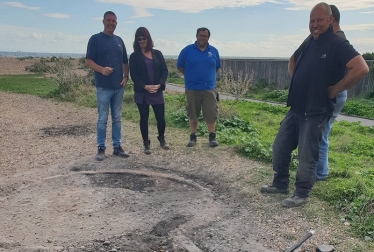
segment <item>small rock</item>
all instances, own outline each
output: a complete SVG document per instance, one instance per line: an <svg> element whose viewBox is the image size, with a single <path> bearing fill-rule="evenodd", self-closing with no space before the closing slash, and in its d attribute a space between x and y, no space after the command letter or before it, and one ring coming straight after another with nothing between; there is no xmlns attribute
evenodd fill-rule
<svg viewBox="0 0 374 252"><path fill-rule="evenodd" d="M55 251L59 252L64 250L64 247L60 246L54 246L50 249L53 251Z"/></svg>
<svg viewBox="0 0 374 252"><path fill-rule="evenodd" d="M331 252L335 251L335 248L333 246L329 245L321 245L317 247L316 252Z"/></svg>
<svg viewBox="0 0 374 252"><path fill-rule="evenodd" d="M366 241L371 241L373 239L371 237L367 236L365 236L364 239Z"/></svg>

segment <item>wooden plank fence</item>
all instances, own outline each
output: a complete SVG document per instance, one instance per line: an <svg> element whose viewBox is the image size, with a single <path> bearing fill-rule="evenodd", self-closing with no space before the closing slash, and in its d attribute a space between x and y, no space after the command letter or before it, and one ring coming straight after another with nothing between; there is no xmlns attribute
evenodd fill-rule
<svg viewBox="0 0 374 252"><path fill-rule="evenodd" d="M288 64L288 60L268 59L221 59L222 70L226 70L231 69L235 76L239 71L243 71L244 74L248 73L248 77L253 70L254 75L254 83L257 83L262 80L269 84L274 83L275 89L284 89L289 87L290 82L290 78L288 74L287 68ZM348 90L348 97L351 98L356 97L371 91L374 91L374 73L369 73L355 86ZM366 61L370 68L374 64L374 60L368 60Z"/></svg>

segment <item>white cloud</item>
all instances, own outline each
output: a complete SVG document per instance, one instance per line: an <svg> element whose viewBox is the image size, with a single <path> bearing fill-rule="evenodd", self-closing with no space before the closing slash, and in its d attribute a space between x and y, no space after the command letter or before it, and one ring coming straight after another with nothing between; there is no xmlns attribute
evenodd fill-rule
<svg viewBox="0 0 374 252"><path fill-rule="evenodd" d="M374 7L374 1L370 0L359 0L355 1L349 0L336 0L332 3L335 5L339 8L340 12L342 10L354 10L367 8ZM293 10L310 10L318 3L313 1L307 0L288 0L288 3L292 4L294 6L286 9Z"/></svg>
<svg viewBox="0 0 374 252"><path fill-rule="evenodd" d="M365 12L358 12L361 14L374 14L374 11L367 11Z"/></svg>
<svg viewBox="0 0 374 252"><path fill-rule="evenodd" d="M134 12L136 13L131 17L133 18L146 17L151 16L153 15L146 10L147 9L142 8L134 7Z"/></svg>
<svg viewBox="0 0 374 252"><path fill-rule="evenodd" d="M363 31L366 30L374 30L374 24L358 24L356 25L347 25L343 27L345 31L346 30Z"/></svg>
<svg viewBox="0 0 374 252"><path fill-rule="evenodd" d="M85 53L86 48L89 36L75 36L59 32L52 32L26 27L3 24L0 24L0 33L4 36L0 36L0 43L2 46L2 50L7 51L14 51L49 52L53 53L57 52L62 53Z"/></svg>
<svg viewBox="0 0 374 252"><path fill-rule="evenodd" d="M197 13L206 10L220 8L236 8L254 6L266 3L287 4L292 6L285 8L289 10L309 10L317 3L309 0L213 0L204 0L206 1L198 0L159 0L155 1L143 0L94 0L97 2L113 4L121 4L133 7L135 13L133 17L145 17L153 15L146 10L152 9L156 9L177 11L193 13ZM337 0L333 3L341 10L353 10L374 7L374 0L359 0L355 1L347 0Z"/></svg>
<svg viewBox="0 0 374 252"><path fill-rule="evenodd" d="M157 49L164 53L166 55L177 55L179 54L182 47L177 42L169 40L163 39L155 39L154 42L155 49Z"/></svg>
<svg viewBox="0 0 374 252"><path fill-rule="evenodd" d="M134 8L135 15L132 17L145 17L153 15L146 10L151 9L156 9L178 11L192 13L197 13L206 10L218 8L231 8L253 6L268 2L277 3L277 0L237 0L233 1L221 0L204 0L206 1L198 0L159 0L155 1L143 0L96 0L94 1L109 4L121 4L131 6Z"/></svg>
<svg viewBox="0 0 374 252"><path fill-rule="evenodd" d="M60 13L47 13L43 14L43 15L48 17L62 19L69 18L70 16L66 14Z"/></svg>
<svg viewBox="0 0 374 252"><path fill-rule="evenodd" d="M302 42L308 35L299 35L280 36L276 35L269 35L268 38L261 42L255 43L249 41L243 42L234 41L230 41L226 43L222 43L213 39L209 39L209 43L214 46L218 49L221 55L237 57L248 57L249 55L252 57L273 57L276 55L283 55L283 57L287 57L291 56L293 52L297 49Z"/></svg>
<svg viewBox="0 0 374 252"><path fill-rule="evenodd" d="M30 7L18 2L5 2L5 5L8 6L18 8L24 8L30 10L37 10L41 8L39 7Z"/></svg>

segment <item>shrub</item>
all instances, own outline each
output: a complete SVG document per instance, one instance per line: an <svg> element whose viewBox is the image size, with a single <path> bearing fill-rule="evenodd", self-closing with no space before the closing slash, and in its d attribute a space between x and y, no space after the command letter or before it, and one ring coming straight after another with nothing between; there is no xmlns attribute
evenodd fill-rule
<svg viewBox="0 0 374 252"><path fill-rule="evenodd" d="M288 97L288 90L282 89L284 90L275 90L268 93L265 93L262 97L262 99L271 101L282 102L286 102Z"/></svg>
<svg viewBox="0 0 374 252"><path fill-rule="evenodd" d="M253 82L254 74L252 70L250 74L246 73L245 75L242 70L234 74L231 68L227 68L229 69L222 70L221 78L217 85L218 92L222 92L231 96L234 97L234 101L230 103L228 107L224 106L228 103L219 103L219 113L225 117L230 117L234 105L240 100L244 98Z"/></svg>
<svg viewBox="0 0 374 252"><path fill-rule="evenodd" d="M21 61L23 61L27 59L33 59L33 57L32 56L28 56L26 57L18 57L17 59Z"/></svg>
<svg viewBox="0 0 374 252"><path fill-rule="evenodd" d="M370 53L368 52L364 53L363 52L362 57L366 60L374 60L374 52Z"/></svg>
<svg viewBox="0 0 374 252"><path fill-rule="evenodd" d="M58 98L60 100L72 102L84 103L84 101L89 101L89 106L95 106L91 103L96 99L87 99L90 97L94 96L94 89L91 82L92 75L90 72L85 76L80 76L75 73L73 69L71 61L63 59L55 62L54 70L56 74L53 78L56 85L57 85L57 89L50 93L50 96Z"/></svg>
<svg viewBox="0 0 374 252"><path fill-rule="evenodd" d="M25 69L27 71L38 73L49 73L53 72L53 68L47 64L45 59L42 58L38 61L40 62L36 62L29 66L26 66Z"/></svg>
<svg viewBox="0 0 374 252"><path fill-rule="evenodd" d="M177 71L169 71L168 77L171 78L181 78L181 74Z"/></svg>

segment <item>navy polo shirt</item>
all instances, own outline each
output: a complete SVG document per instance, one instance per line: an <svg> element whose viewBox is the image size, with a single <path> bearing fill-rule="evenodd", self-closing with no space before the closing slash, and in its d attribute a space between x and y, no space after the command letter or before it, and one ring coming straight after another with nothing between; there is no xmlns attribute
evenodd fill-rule
<svg viewBox="0 0 374 252"><path fill-rule="evenodd" d="M296 64L292 78L289 93L287 104L293 112L301 114L317 114L328 113L332 111L335 99L328 99L328 87L334 85L344 77L347 63L353 58L359 54L347 40L333 33L331 25L326 32L320 35L317 40L310 36L305 40L299 48L295 51L294 56Z"/></svg>
<svg viewBox="0 0 374 252"><path fill-rule="evenodd" d="M99 34L92 35L88 43L87 49L86 58L93 60L97 64L103 67L113 67L113 72L109 76L105 76L98 72L95 72L95 83L96 87L109 88L120 88L122 87L120 83L123 79L123 64L128 64L128 59L126 49L122 39L118 36L114 35L110 36L102 32L98 33Z"/></svg>

